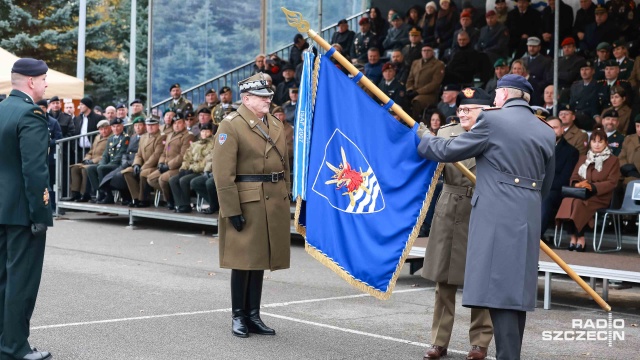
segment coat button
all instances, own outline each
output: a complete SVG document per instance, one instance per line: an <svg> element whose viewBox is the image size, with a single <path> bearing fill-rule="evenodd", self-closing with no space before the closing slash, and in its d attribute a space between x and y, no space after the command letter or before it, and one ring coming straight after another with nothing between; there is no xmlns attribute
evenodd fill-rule
<svg viewBox="0 0 640 360"><path fill-rule="evenodd" d="M268 200L269 200L269 196L266 196L265 199Z"/></svg>
<svg viewBox="0 0 640 360"><path fill-rule="evenodd" d="M268 155L267 156L266 154L265 159L268 159Z"/></svg>
<svg viewBox="0 0 640 360"><path fill-rule="evenodd" d="M534 181L532 184L532 187L536 188L534 187L536 187L536 183Z"/></svg>
<svg viewBox="0 0 640 360"><path fill-rule="evenodd" d="M520 182L519 178L515 178L514 182L517 184Z"/></svg>

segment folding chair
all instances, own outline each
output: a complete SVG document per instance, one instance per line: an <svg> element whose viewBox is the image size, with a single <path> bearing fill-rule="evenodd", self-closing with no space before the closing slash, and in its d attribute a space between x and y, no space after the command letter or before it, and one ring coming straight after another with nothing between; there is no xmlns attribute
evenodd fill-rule
<svg viewBox="0 0 640 360"><path fill-rule="evenodd" d="M620 222L621 224L621 216L626 215L632 215L637 217L640 224L640 200L635 200L633 198L640 199L640 180L635 180L628 183L625 191L622 206L618 209L601 209L596 214L596 220L599 212L604 214L604 222L606 224L607 216L611 215L613 221L616 238L616 248L612 249L602 250L600 249L603 241L604 223L599 240L594 236L594 251L602 253L609 252L620 251L622 247L622 236ZM640 253L640 228L638 229L637 242L638 253ZM634 196L634 186L638 194L638 196ZM594 227L594 234L596 229Z"/></svg>

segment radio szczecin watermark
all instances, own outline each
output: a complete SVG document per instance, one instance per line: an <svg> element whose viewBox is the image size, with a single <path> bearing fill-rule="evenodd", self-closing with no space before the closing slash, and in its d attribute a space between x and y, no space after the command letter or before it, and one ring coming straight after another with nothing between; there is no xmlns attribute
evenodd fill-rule
<svg viewBox="0 0 640 360"><path fill-rule="evenodd" d="M548 330L542 331L542 341L606 341L609 347L613 346L613 340L622 341L625 339L624 324L624 319L613 319L612 313L609 313L607 319L572 319L572 330Z"/></svg>

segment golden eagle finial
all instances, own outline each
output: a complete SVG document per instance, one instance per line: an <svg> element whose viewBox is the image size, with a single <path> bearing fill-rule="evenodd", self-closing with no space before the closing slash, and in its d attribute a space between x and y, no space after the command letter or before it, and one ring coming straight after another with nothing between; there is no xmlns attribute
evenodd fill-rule
<svg viewBox="0 0 640 360"><path fill-rule="evenodd" d="M301 33L307 33L310 29L310 25L308 21L304 20L300 12L291 11L285 8L286 7L281 7L281 10L285 13L287 20L288 25L297 29Z"/></svg>

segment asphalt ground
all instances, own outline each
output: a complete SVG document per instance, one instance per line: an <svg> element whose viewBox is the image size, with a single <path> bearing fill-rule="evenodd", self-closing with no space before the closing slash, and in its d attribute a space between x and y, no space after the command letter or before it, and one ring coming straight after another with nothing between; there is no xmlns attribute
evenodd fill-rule
<svg viewBox="0 0 640 360"><path fill-rule="evenodd" d="M218 240L212 236L213 228L142 219L134 230L127 228L128 218L69 212L49 230L41 288L32 322L30 341L32 346L52 352L56 359L421 359L430 341L430 329L433 312L434 284L404 269L390 300L382 301L360 293L304 252L304 241L299 236L292 239L291 269L265 273L262 316L265 323L278 331L276 336L253 335L244 340L231 335L229 271L218 267ZM541 276L537 311L528 314L522 354L524 359L636 359L640 341L640 290L636 287L625 290L610 290L609 301L614 310L613 318L618 326L624 321L624 327L614 331L624 332L624 340L607 341L599 340L543 340L543 331L551 331L571 339L571 331L594 330L608 332L607 328L571 328L577 319L586 325L597 325L596 318L607 323L607 315L576 285L567 278L554 278L552 310L542 310L542 280ZM469 310L460 306L462 292L458 291L454 330L447 359L464 359L470 347L468 343ZM496 356L493 341L488 355Z"/></svg>

